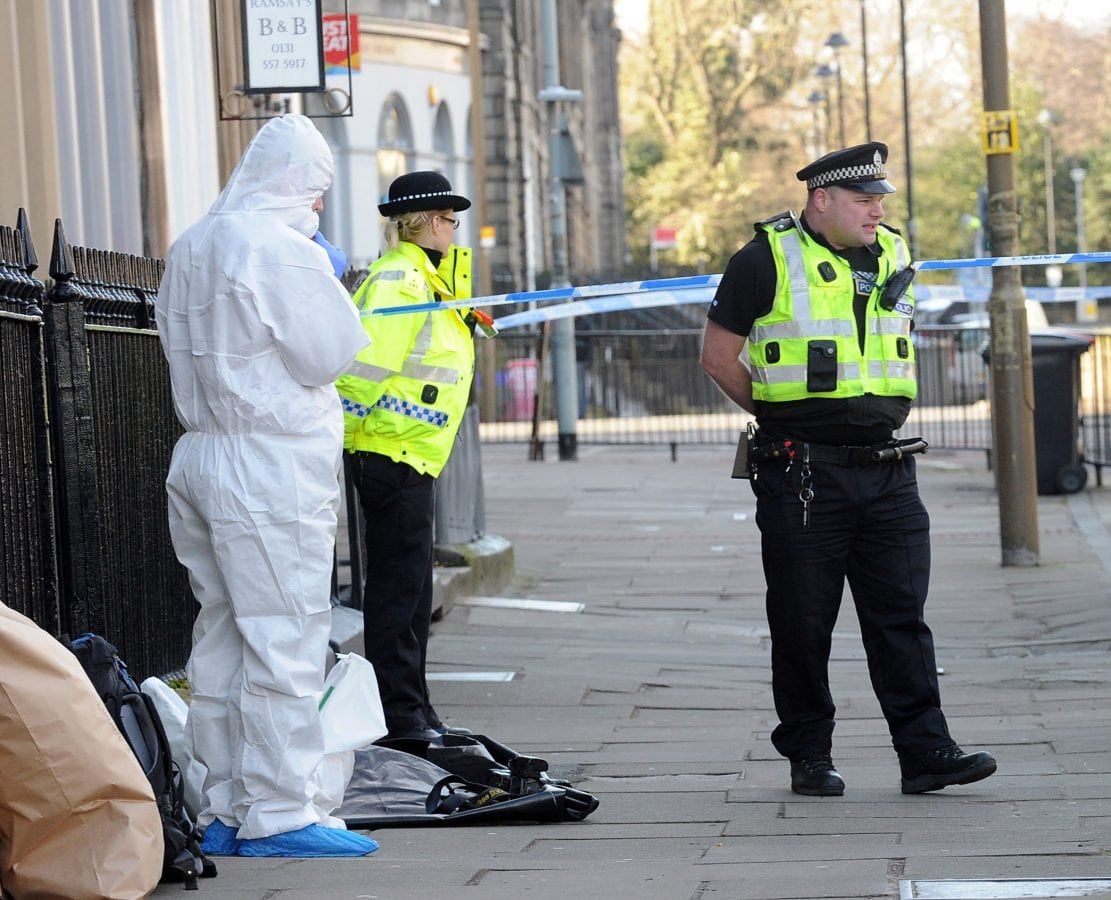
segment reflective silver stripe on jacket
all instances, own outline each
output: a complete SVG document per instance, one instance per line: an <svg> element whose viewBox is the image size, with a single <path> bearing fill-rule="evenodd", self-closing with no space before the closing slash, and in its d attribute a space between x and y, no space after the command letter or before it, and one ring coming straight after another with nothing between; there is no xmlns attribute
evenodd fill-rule
<svg viewBox="0 0 1111 900"><path fill-rule="evenodd" d="M852 336L855 330L851 321L840 319L803 321L794 320L766 325L755 325L752 329L750 339L756 342L777 339L834 336Z"/></svg>
<svg viewBox="0 0 1111 900"><path fill-rule="evenodd" d="M805 262L798 231L794 230L781 236L780 241L784 254L792 299L793 319L802 322L808 322L811 318L811 306L810 287L806 272Z"/></svg>
<svg viewBox="0 0 1111 900"><path fill-rule="evenodd" d="M895 267L896 271L903 269L910 263L909 254L909 250L905 242L896 236L893 242L895 247Z"/></svg>
<svg viewBox="0 0 1111 900"><path fill-rule="evenodd" d="M381 382L393 374L393 371L385 367L365 363L358 361L354 361L346 370L345 374L361 378L375 382Z"/></svg>
<svg viewBox="0 0 1111 900"><path fill-rule="evenodd" d="M431 349L433 324L431 313L426 312L424 315L424 323L414 342L412 349L408 357L409 361L422 362L424 355Z"/></svg>
<svg viewBox="0 0 1111 900"><path fill-rule="evenodd" d="M765 384L783 384L794 383L806 385L807 377L807 365L777 365L775 366L753 366L752 371L753 380ZM837 380L840 382L848 380L858 380L862 377L859 363L850 362L848 363L839 363L837 367Z"/></svg>
<svg viewBox="0 0 1111 900"><path fill-rule="evenodd" d="M380 383L393 375L397 374L424 382L434 382L453 385L459 382L460 374L458 370L446 367L426 365L419 362L414 362L410 359L403 364L400 372L384 367L356 361L349 366L345 374Z"/></svg>
<svg viewBox="0 0 1111 900"><path fill-rule="evenodd" d="M873 318L870 323L869 332L876 335L891 335L904 336L909 335L911 319L907 317L889 317Z"/></svg>
<svg viewBox="0 0 1111 900"><path fill-rule="evenodd" d="M459 370L446 367L427 365L415 361L411 358L404 363L401 371L402 375L416 380L452 384L457 384L461 378Z"/></svg>
<svg viewBox="0 0 1111 900"><path fill-rule="evenodd" d="M915 364L908 361L900 361L890 360L886 362L879 360L870 360L868 366L868 373L870 378L877 379L887 378L910 379L915 379Z"/></svg>
<svg viewBox="0 0 1111 900"><path fill-rule="evenodd" d="M401 281L406 277L407 271L403 269L399 270L387 270L380 270L370 275L365 281L368 286L380 280L385 281Z"/></svg>

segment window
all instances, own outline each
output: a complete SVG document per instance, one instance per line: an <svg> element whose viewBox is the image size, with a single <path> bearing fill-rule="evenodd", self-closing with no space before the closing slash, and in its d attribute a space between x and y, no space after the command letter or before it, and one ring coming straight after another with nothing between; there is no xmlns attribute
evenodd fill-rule
<svg viewBox="0 0 1111 900"><path fill-rule="evenodd" d="M379 119L377 143L377 155L379 194L382 201L387 199L389 186L394 179L413 168L413 138L409 116L402 98L396 94L391 94L386 100Z"/></svg>
<svg viewBox="0 0 1111 900"><path fill-rule="evenodd" d="M448 179L456 190L461 186L456 184L454 139L451 118L447 105L441 101L436 108L433 130L433 151L440 158L437 167Z"/></svg>

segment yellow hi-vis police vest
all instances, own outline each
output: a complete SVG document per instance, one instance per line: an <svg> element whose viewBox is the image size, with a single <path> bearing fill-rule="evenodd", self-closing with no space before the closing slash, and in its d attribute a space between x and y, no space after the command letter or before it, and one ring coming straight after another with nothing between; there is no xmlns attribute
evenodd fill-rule
<svg viewBox="0 0 1111 900"><path fill-rule="evenodd" d="M864 349L861 353L853 307L854 275L847 261L821 244L799 227L793 214L785 214L760 225L768 237L776 267L776 293L770 313L756 319L747 343L755 401L782 402L811 398L850 398L867 394L913 398L917 395L915 352L909 336L914 307L913 291L909 288L890 311L883 309L878 302L888 277L910 264L910 252L900 234L882 225L877 230L879 273L866 308Z"/></svg>
<svg viewBox="0 0 1111 900"><path fill-rule="evenodd" d="M438 476L446 464L467 405L474 369L473 330L463 321L469 310L461 309L388 316L365 316L368 310L453 299L468 299L471 294L471 252L468 248L450 247L437 270L421 247L403 241L372 264L353 299L363 315L362 324L371 340L336 384L344 407L345 450L374 452L408 464L421 473Z"/></svg>

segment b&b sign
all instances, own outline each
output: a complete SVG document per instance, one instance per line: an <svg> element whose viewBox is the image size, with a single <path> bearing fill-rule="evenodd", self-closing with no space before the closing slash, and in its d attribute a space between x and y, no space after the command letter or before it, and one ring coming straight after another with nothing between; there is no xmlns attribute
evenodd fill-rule
<svg viewBox="0 0 1111 900"><path fill-rule="evenodd" d="M241 0L245 63L245 93L286 93L323 91L325 87L321 0Z"/></svg>

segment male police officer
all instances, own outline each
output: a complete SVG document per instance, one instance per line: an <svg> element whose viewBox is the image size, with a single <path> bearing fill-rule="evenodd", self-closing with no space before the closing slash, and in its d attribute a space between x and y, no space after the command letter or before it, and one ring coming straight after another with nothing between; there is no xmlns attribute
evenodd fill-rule
<svg viewBox="0 0 1111 900"><path fill-rule="evenodd" d="M756 498L772 645L773 696L780 722L771 735L776 749L791 761L791 787L796 794L842 795L845 784L830 759L835 708L828 685L829 648L846 576L857 608L871 679L900 759L903 793L920 793L987 778L997 767L989 753L964 754L951 738L942 712L931 633L923 618L930 568L929 519L918 493L913 452L925 444L902 445L891 436L904 422L917 391L914 350L909 334L914 307L908 246L897 231L883 224L883 196L895 190L886 177L887 145L874 142L829 153L796 173L809 191L802 219L789 212L757 224L755 237L730 260L709 311L701 364L725 394L757 418L758 430L750 443L750 478ZM746 344L749 366L738 360Z"/></svg>

